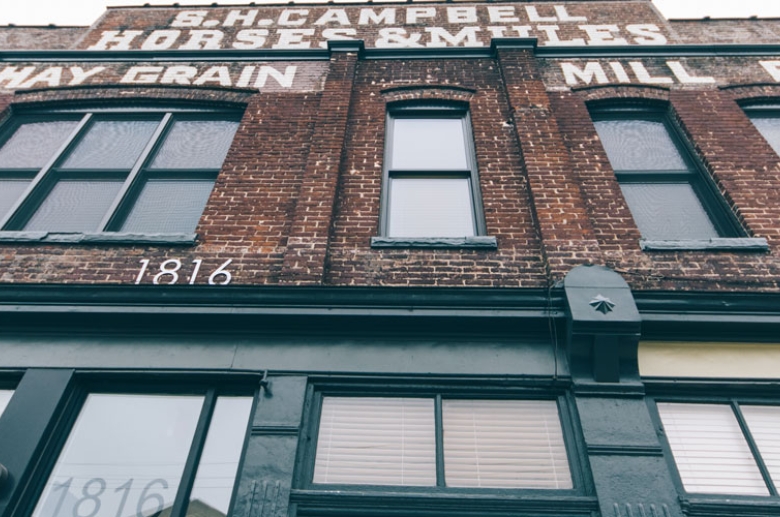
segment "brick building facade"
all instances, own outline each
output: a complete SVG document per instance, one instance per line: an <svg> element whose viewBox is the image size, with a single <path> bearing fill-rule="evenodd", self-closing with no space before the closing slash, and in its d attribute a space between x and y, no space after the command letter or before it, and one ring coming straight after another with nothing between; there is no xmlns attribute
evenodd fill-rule
<svg viewBox="0 0 780 517"><path fill-rule="evenodd" d="M0 27L0 512L3 517L114 517L155 515L316 516L480 515L644 517L775 515L780 507L780 188L780 20L665 20L648 0L519 1L398 2L111 8L89 28Z"/></svg>

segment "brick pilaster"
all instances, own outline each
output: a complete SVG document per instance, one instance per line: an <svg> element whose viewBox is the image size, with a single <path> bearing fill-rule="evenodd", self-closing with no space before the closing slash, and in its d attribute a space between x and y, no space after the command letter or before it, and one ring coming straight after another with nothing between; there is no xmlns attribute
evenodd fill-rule
<svg viewBox="0 0 780 517"><path fill-rule="evenodd" d="M362 42L345 41L341 42L330 42L329 47L331 51L330 69L324 86L310 149L288 239L281 276L281 284L314 284L322 282L341 166L356 66Z"/></svg>
<svg viewBox="0 0 780 517"><path fill-rule="evenodd" d="M600 250L593 231L583 197L562 135L551 109L551 103L537 66L533 51L533 40L496 39L494 43L499 68L504 81L507 98L512 114L517 139L524 160L530 193L535 211L535 220L542 239L542 247L551 281L559 281L573 266L584 263L600 263Z"/></svg>

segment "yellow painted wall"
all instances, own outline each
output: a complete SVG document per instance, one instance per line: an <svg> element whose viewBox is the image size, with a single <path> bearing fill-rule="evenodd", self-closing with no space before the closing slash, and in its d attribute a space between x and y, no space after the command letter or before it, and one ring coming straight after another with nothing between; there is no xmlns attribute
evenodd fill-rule
<svg viewBox="0 0 780 517"><path fill-rule="evenodd" d="M727 343L705 342L666 342L646 341L639 344L639 364L640 374L644 377L672 377L780 379L780 343Z"/></svg>

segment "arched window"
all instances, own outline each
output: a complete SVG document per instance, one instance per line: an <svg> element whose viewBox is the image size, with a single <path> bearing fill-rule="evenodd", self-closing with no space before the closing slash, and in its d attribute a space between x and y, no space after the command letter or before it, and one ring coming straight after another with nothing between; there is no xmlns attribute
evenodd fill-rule
<svg viewBox="0 0 780 517"><path fill-rule="evenodd" d="M426 102L390 106L387 116L384 167L385 175L384 180L381 234L387 237L414 238L453 238L477 236L485 234L471 125L467 107L464 103L448 104Z"/></svg>
<svg viewBox="0 0 780 517"><path fill-rule="evenodd" d="M780 105L776 104L761 104L759 105L752 105L744 107L745 111L748 115L755 126L762 135L778 155L780 155Z"/></svg>
<svg viewBox="0 0 780 517"><path fill-rule="evenodd" d="M198 110L122 109L101 109L97 110L64 110L25 114L13 118L0 133L0 229L7 231L74 233L180 234L194 232L238 126L238 114Z"/></svg>
<svg viewBox="0 0 780 517"><path fill-rule="evenodd" d="M701 165L689 149L689 145L664 108L633 107L602 109L593 113L594 124L634 219L644 239L662 241L706 240L715 238L744 236L744 232Z"/></svg>

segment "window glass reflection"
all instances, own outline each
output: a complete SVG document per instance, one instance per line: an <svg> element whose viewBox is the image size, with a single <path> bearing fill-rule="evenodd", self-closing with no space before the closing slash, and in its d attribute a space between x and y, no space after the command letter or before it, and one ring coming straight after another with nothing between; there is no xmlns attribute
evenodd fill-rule
<svg viewBox="0 0 780 517"><path fill-rule="evenodd" d="M134 165L151 138L160 122L154 121L96 121L61 167L65 169L94 169L98 170L129 169Z"/></svg>
<svg viewBox="0 0 780 517"><path fill-rule="evenodd" d="M391 168L395 170L463 170L469 168L466 152L466 145L463 122L463 118L397 118L393 120Z"/></svg>
<svg viewBox="0 0 780 517"><path fill-rule="evenodd" d="M10 400L13 394L13 390L0 390L0 415L1 417Z"/></svg>
<svg viewBox="0 0 780 517"><path fill-rule="evenodd" d="M756 127L762 135L772 147L776 153L780 154L780 118L774 116L768 117L755 116L750 118Z"/></svg>
<svg viewBox="0 0 780 517"><path fill-rule="evenodd" d="M595 126L614 170L619 171L644 170L686 170L687 166L671 137L663 122L657 121L635 119L637 120L607 120L595 122Z"/></svg>
<svg viewBox="0 0 780 517"><path fill-rule="evenodd" d="M33 517L145 517L158 514L170 507L175 499L203 403L203 396L174 396L93 394L88 397L63 450L45 487L34 513Z"/></svg>
<svg viewBox="0 0 780 517"><path fill-rule="evenodd" d="M390 212L388 218L388 234L395 237L466 237L475 235L475 225L472 207L471 190L469 178L419 177L395 177L391 179L390 204Z"/></svg>
<svg viewBox="0 0 780 517"><path fill-rule="evenodd" d="M20 125L13 135L0 149L0 169L15 169L38 168L43 167L46 163L63 144L68 136L78 125L78 121L50 121L48 122L39 122L27 123Z"/></svg>
<svg viewBox="0 0 780 517"><path fill-rule="evenodd" d="M220 397L217 402L191 493L187 516L192 517L202 517L204 513L204 505L224 515L228 513L230 501L238 467L252 403L251 397Z"/></svg>

